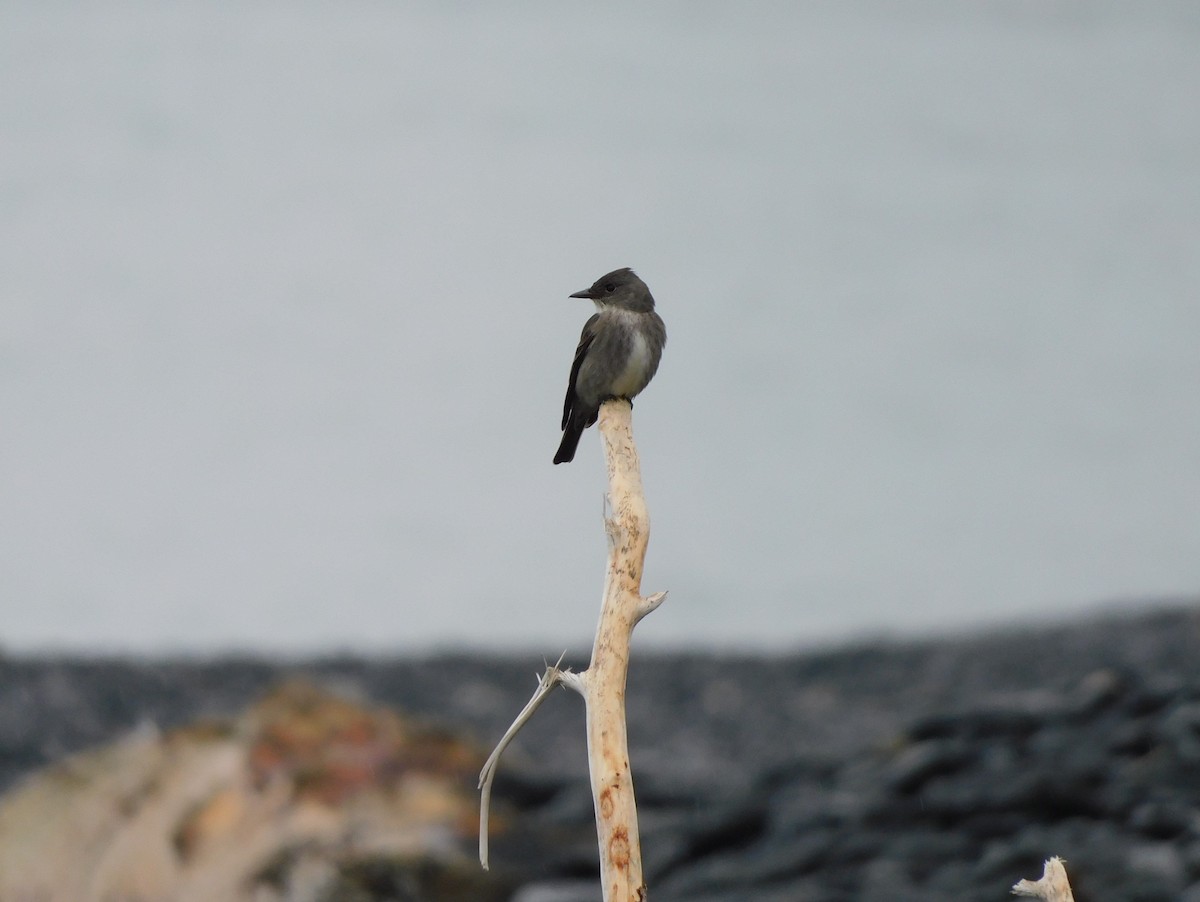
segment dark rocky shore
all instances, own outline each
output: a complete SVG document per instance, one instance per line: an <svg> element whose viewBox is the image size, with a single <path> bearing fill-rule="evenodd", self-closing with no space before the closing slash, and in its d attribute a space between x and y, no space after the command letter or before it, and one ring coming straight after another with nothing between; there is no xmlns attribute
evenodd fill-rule
<svg viewBox="0 0 1200 902"><path fill-rule="evenodd" d="M648 884L653 900L968 902L1004 899L1017 879L1037 876L1049 855L1065 857L1078 902L1200 902L1200 613L1177 609L927 642L880 642L792 655L634 654L628 694L629 731ZM298 675L463 732L489 749L530 695L542 662L537 655L495 657L444 654L395 660L338 658L284 663L246 658L156 661L0 658L0 789L39 767L149 722L167 728L239 710L284 677ZM565 690L551 697L506 754L497 783L497 826L492 849L493 873L523 902L582 902L599 898L581 702ZM409 899L401 891L384 888L355 899ZM565 663L586 666L585 652Z"/></svg>

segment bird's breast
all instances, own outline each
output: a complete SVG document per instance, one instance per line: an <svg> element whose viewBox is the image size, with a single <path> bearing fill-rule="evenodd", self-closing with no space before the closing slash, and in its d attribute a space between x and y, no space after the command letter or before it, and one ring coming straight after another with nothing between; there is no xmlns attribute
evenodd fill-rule
<svg viewBox="0 0 1200 902"><path fill-rule="evenodd" d="M612 387L612 394L619 396L633 396L645 387L651 363L651 355L648 343L640 330L632 330L629 351L624 368L617 374Z"/></svg>

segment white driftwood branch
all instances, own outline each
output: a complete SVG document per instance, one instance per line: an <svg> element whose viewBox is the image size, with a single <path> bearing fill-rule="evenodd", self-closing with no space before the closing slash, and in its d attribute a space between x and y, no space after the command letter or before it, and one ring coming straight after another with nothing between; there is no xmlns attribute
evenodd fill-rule
<svg viewBox="0 0 1200 902"><path fill-rule="evenodd" d="M609 480L608 514L605 525L610 549L601 614L589 667L581 677L585 688L588 752L597 826L604 902L640 902L646 898L636 808L628 752L625 712L625 694L631 636L636 623L665 600L666 592L643 599L639 589L649 536L649 518L643 494L638 456L632 435L630 403L622 400L604 402L600 409L599 422Z"/></svg>
<svg viewBox="0 0 1200 902"><path fill-rule="evenodd" d="M560 670L561 658L552 666L548 665L529 701L512 723L486 761L481 771L478 787L481 791L479 843L479 858L484 871L489 868L488 829L491 790L500 757L516 734L532 716L545 699L560 682L567 683L567 677L576 677L568 670ZM574 688L575 684L573 678L570 684Z"/></svg>
<svg viewBox="0 0 1200 902"><path fill-rule="evenodd" d="M1043 875L1037 882L1023 879L1013 886L1012 893L1020 896L1040 898L1049 902L1074 902L1072 893L1062 861L1059 857L1053 857L1045 862Z"/></svg>
<svg viewBox="0 0 1200 902"><path fill-rule="evenodd" d="M491 786L500 756L513 737L557 684L563 684L585 697L588 755L596 818L604 902L644 902L647 892L643 877L637 816L628 752L625 712L625 695L631 637L635 624L665 601L666 591L643 598L639 591L649 533L649 519L643 495L639 461L632 435L630 402L613 399L600 406L599 423L610 485L604 517L609 551L601 613L589 669L577 674L557 666L547 668L533 696L501 739L481 771L480 860L485 870L488 866L488 820Z"/></svg>
<svg viewBox="0 0 1200 902"><path fill-rule="evenodd" d="M586 699L587 690L584 678L584 674L578 674L568 669L561 672L559 681L565 687L570 689Z"/></svg>

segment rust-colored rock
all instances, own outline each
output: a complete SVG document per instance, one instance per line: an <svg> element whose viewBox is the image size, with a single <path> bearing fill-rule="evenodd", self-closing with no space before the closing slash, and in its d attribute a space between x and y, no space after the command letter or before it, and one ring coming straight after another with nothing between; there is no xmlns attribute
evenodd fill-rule
<svg viewBox="0 0 1200 902"><path fill-rule="evenodd" d="M394 711L361 705L299 681L279 686L234 722L187 727L164 735L146 730L104 748L81 754L24 781L0 800L0 899L37 899L41 902L89 902L117 898L130 902L189 902L353 898L368 899L392 886L425 887L431 898L485 900L506 898L510 888L479 872L466 850L473 844L475 816L474 780L483 755L463 739L413 724Z"/></svg>

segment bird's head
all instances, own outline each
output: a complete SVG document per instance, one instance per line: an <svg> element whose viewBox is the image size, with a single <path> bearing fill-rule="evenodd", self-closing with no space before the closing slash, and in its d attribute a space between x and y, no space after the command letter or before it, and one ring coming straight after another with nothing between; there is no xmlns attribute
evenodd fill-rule
<svg viewBox="0 0 1200 902"><path fill-rule="evenodd" d="M654 300L647 285L629 268L620 268L601 277L587 289L571 294L570 297L591 299L601 311L606 307L613 307L638 312L648 312L654 310Z"/></svg>

